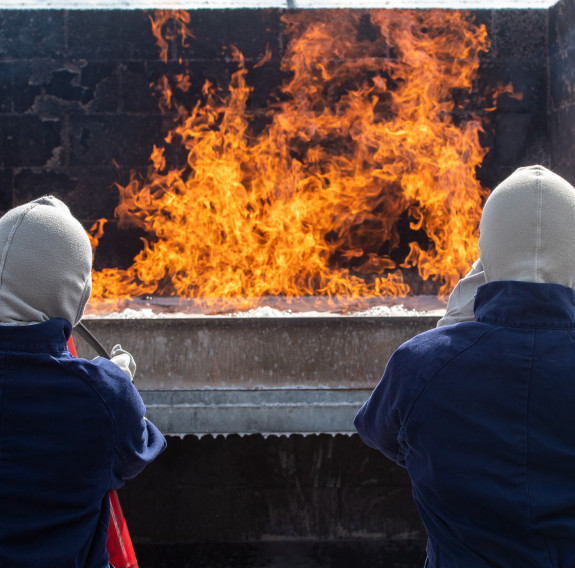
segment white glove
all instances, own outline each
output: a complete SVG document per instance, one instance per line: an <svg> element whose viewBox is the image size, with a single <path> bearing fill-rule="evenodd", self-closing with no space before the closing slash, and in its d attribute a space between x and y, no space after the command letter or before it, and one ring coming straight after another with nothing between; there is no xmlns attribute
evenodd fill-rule
<svg viewBox="0 0 575 568"><path fill-rule="evenodd" d="M131 354L122 348L120 344L116 344L111 350L111 354L110 360L114 363L121 369L129 375L132 382L136 371L136 364Z"/></svg>

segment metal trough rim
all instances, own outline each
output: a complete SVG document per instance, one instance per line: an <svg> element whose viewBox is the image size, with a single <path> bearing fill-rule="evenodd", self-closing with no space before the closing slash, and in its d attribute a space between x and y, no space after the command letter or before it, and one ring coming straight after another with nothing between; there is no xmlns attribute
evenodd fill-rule
<svg viewBox="0 0 575 568"><path fill-rule="evenodd" d="M354 434L353 418L370 393L370 389L348 389L278 388L274 389L205 389L158 391L143 391L141 395L147 408L147 417L158 426L163 433L168 436L203 435L237 435L347 434Z"/></svg>

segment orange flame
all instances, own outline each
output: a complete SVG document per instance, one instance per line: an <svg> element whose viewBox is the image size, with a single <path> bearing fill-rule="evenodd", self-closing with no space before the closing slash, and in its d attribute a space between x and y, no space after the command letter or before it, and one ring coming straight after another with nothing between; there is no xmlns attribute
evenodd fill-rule
<svg viewBox="0 0 575 568"><path fill-rule="evenodd" d="M104 226L107 221L105 218L101 218L94 223L88 231L88 236L90 240L91 245L94 250L97 248L100 239L104 233Z"/></svg>
<svg viewBox="0 0 575 568"><path fill-rule="evenodd" d="M401 269L417 270L420 278L440 281L439 294L445 296L477 257L478 221L486 191L477 180L474 172L488 150L480 145L481 120L454 101L471 95L478 73L480 52L490 49L485 26L475 26L463 11L332 10L286 13L282 20L290 40L281 64L287 78L268 107L266 128L257 132L249 103L252 90L247 81L248 71L242 54L235 47L229 48L237 66L226 92L206 82L202 99L190 110L176 104L170 84L183 91L190 89L190 73L185 69L171 80L164 76L158 84L164 109L176 106L179 118L161 146L154 146L149 170L143 179L134 173L128 185L119 187L120 203L115 213L121 226L139 226L151 235L129 269L94 272L93 298L125 298L150 294L173 295L197 299L210 305L245 307L247 299L278 295L289 299L306 295L336 297L406 296L410 291ZM161 35L171 17L183 43L191 36L188 12L161 10L150 20L164 61L167 57L169 36ZM164 150L175 143L187 152L187 163L169 168ZM398 259L400 219L407 219L414 239ZM271 58L270 50L255 66L265 65ZM371 33L361 36L367 24Z"/></svg>
<svg viewBox="0 0 575 568"><path fill-rule="evenodd" d="M182 10L155 10L154 17L150 17L152 32L156 40L160 53L160 59L166 63L168 59L169 41L174 39L180 37L182 46L187 45L187 39L194 37L192 32L189 28L189 24L191 19L189 12Z"/></svg>

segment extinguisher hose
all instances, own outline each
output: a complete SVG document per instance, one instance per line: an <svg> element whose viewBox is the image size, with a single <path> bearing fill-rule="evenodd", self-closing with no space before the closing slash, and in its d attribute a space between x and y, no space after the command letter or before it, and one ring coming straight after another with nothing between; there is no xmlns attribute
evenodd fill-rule
<svg viewBox="0 0 575 568"><path fill-rule="evenodd" d="M88 329L81 321L74 328L78 333L94 350L98 355L105 358L110 359L110 355L107 350L100 342Z"/></svg>

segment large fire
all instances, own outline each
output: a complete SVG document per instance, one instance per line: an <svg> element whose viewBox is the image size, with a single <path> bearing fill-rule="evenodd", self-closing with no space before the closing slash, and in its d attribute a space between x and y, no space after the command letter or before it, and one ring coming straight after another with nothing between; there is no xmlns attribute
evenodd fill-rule
<svg viewBox="0 0 575 568"><path fill-rule="evenodd" d="M328 10L285 13L282 21L289 39L281 65L284 78L268 108L264 125L257 124L250 106L249 68L239 50L229 47L237 67L228 86L204 85L202 99L188 109L177 100L193 82L193 72L182 62L180 74L160 79L161 108L177 115L173 128L154 149L146 176L133 174L130 182L119 189L121 199L116 211L120 226L143 228L150 236L128 270L107 269L94 273L94 300L128 298L146 295L181 296L223 309L252 307L263 297L295 298L305 296L336 298L403 297L411 292L401 270L417 270L420 279L437 281L440 296L447 294L477 256L477 232L482 202L487 195L474 174L488 150L480 145L481 118L465 109L477 83L480 52L490 49L485 26L476 26L462 11ZM156 11L150 21L163 58L167 59L167 39L180 38L183 43L192 36L189 11ZM187 162L170 166L166 157L174 144L185 150ZM413 240L401 246L398 227L402 220ZM483 111L493 110L496 92L485 99ZM91 235L96 246L104 226L101 221ZM252 67L270 65L270 52Z"/></svg>

